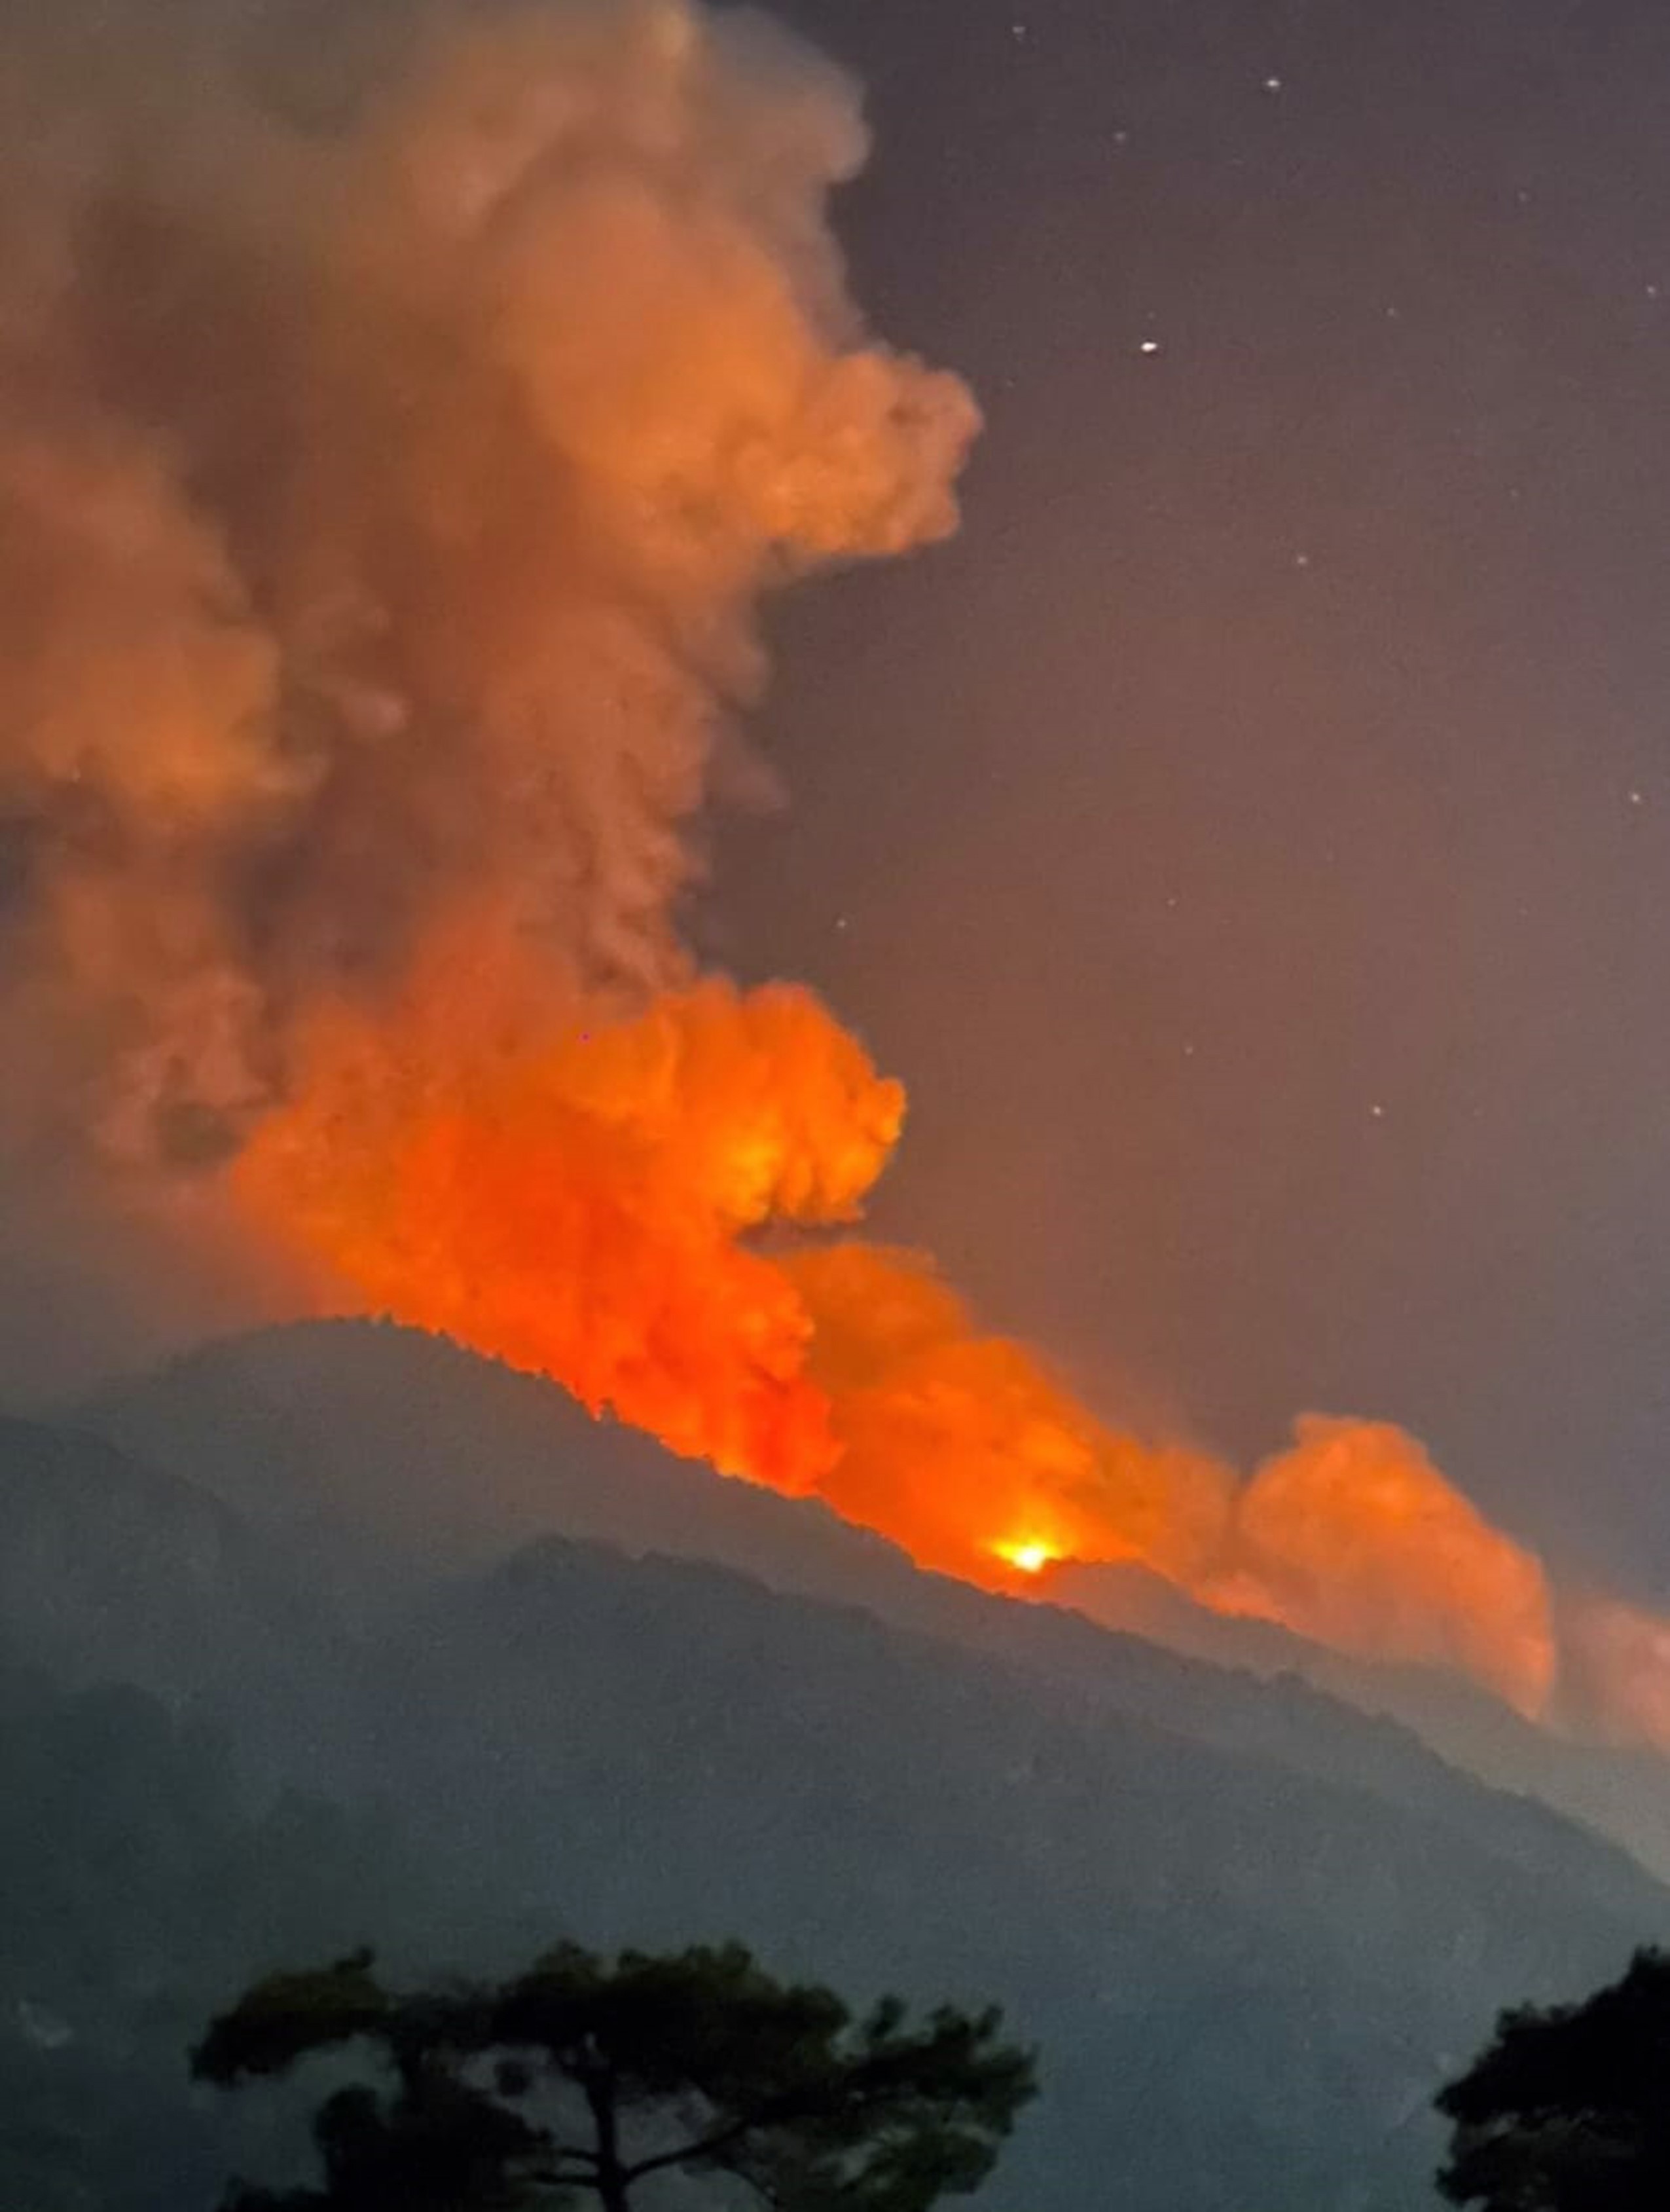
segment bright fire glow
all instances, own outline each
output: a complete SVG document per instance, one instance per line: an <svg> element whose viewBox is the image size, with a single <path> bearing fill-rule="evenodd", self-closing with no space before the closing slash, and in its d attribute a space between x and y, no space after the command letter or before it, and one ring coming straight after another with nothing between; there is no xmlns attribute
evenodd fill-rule
<svg viewBox="0 0 1670 2212"><path fill-rule="evenodd" d="M902 1127L904 1096L810 992L780 984L747 993L714 977L653 1000L643 1012L553 998L542 976L496 951L489 963L468 934L434 942L398 1008L335 1006L316 1018L293 1101L264 1123L233 1171L245 1212L324 1264L322 1285L562 1382L590 1408L649 1431L676 1451L792 1495L818 1495L844 1518L889 1535L923 1565L1009 1592L1056 1562L1140 1565L1223 1613L1260 1617L1344 1650L1463 1668L1527 1713L1544 1709L1555 1672L1548 1593L1539 1562L1483 1520L1403 1432L1385 1425L1312 1419L1247 1482L1211 1455L1107 1426L1029 1346L982 1332L964 1303L921 1256L817 1232L855 1219Z"/></svg>
<svg viewBox="0 0 1670 2212"><path fill-rule="evenodd" d="M1015 1543L994 1545L994 1554L1028 1576L1036 1575L1060 1556L1050 1546L1041 1540L1027 1540Z"/></svg>

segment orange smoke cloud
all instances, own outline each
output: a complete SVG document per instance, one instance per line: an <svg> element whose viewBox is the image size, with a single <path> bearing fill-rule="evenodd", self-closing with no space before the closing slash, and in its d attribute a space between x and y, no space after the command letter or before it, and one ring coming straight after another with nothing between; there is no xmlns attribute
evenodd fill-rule
<svg viewBox="0 0 1670 2212"><path fill-rule="evenodd" d="M811 994L782 985L744 994L712 977L628 1014L581 995L565 1006L538 972L514 978L467 933L428 948L397 1006L320 1008L306 1040L294 1102L264 1119L231 1172L245 1217L322 1263L322 1283L350 1288L358 1301L556 1377L590 1407L649 1430L677 1450L792 1493L820 1493L840 1513L890 1534L924 1563L1006 1588L1020 1553L1145 1561L1181 1580L1195 1577L1221 1553L1233 1484L1226 1470L1181 1449L1152 1449L1105 1428L1023 1345L978 1332L962 1301L919 1259L856 1243L762 1249L755 1232L822 1228L854 1219L899 1134L904 1098Z"/></svg>
<svg viewBox="0 0 1670 2212"><path fill-rule="evenodd" d="M1548 1584L1537 1559L1495 1528L1439 1474L1419 1443L1394 1425L1309 1417L1298 1421L1294 1448L1262 1464L1237 1500L1234 1565L1200 1593L1218 1609L1271 1619L1335 1649L1399 1661L1455 1667L1479 1680L1527 1713L1541 1712L1554 1685L1557 1660Z"/></svg>
<svg viewBox="0 0 1670 2212"><path fill-rule="evenodd" d="M686 979L673 908L698 866L686 830L705 803L714 746L762 681L756 610L762 592L827 561L898 553L953 526L953 481L977 418L963 385L871 341L845 292L823 207L866 148L854 89L839 71L756 17L669 0L570 0L548 6L298 9L245 0L159 17L145 0L73 0L10 25L0 121L0 631L15 711L0 736L0 870L8 909L9 1107L31 1138L69 1122L139 1169L228 1157L295 1077L320 1002L398 1003L433 935L468 911L482 952L513 969L537 944L568 984L643 992Z"/></svg>
<svg viewBox="0 0 1670 2212"><path fill-rule="evenodd" d="M805 1370L811 1322L790 1277L739 1239L767 1224L824 1224L849 1218L892 1147L903 1099L810 994L781 986L744 995L712 978L629 1017L595 1006L555 1026L550 997L507 1000L497 966L486 978L462 946L434 952L411 981L406 1012L331 1007L317 1017L295 1103L264 1123L234 1168L235 1188L249 1217L315 1255L365 1303L558 1378L595 1413L607 1408L684 1453L792 1492L812 1490L837 1455L825 1396Z"/></svg>
<svg viewBox="0 0 1670 2212"><path fill-rule="evenodd" d="M822 1488L842 1514L895 1536L920 1561L989 1583L1012 1584L1017 1554L1036 1549L1050 1559L1139 1559L1187 1580L1215 1555L1222 1541L1232 1484L1227 1471L1181 1449L1154 1449L1104 1427L1028 1346L978 1331L965 1305L919 1258L852 1243L793 1255L786 1262L811 1317L810 1370L828 1395L841 1455Z"/></svg>
<svg viewBox="0 0 1670 2212"><path fill-rule="evenodd" d="M1548 1590L1537 1560L1485 1522L1407 1436L1387 1425L1314 1419L1245 1485L1209 1456L1110 1429L1027 1346L981 1331L963 1303L922 1258L853 1241L761 1247L756 1232L815 1230L853 1219L890 1154L902 1119L903 1097L809 993L779 985L745 994L713 978L626 1015L580 998L563 1012L537 972L512 993L501 958L483 965L468 933L419 965L400 1008L329 1008L317 1016L295 1103L264 1121L234 1170L241 1203L272 1235L310 1249L360 1301L558 1379L589 1407L648 1430L677 1450L792 1494L818 1494L842 1516L890 1535L924 1565L1011 1590L1056 1560L1140 1563L1218 1610L1266 1618L1344 1651L1463 1669L1528 1713L1544 1710L1557 1668Z"/></svg>

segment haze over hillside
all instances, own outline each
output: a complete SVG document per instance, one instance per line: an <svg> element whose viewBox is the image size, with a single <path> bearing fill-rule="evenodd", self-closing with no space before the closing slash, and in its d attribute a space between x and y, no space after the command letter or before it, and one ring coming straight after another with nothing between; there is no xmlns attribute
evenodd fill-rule
<svg viewBox="0 0 1670 2212"><path fill-rule="evenodd" d="M790 1500L671 1455L635 1431L588 1419L563 1392L436 1338L383 1322L301 1323L219 1342L73 1409L73 1419L190 1479L291 1547L301 1572L375 1605L437 1573L491 1562L525 1539L552 1533L728 1564L786 1591L865 1605L896 1623L1064 1672L1141 1715L1364 1781L1362 1730L1339 1735L1333 1698L1406 1723L1439 1751L1492 1781L1540 1796L1623 1842L1660 1875L1670 1878L1670 1764L1655 1755L1583 1746L1530 1725L1450 1675L1357 1662L1263 1623L1224 1620L1139 1569L1067 1569L1041 1584L1068 1610L994 1600L952 1578L919 1572L897 1547L808 1500ZM1284 1678L1279 1694L1253 1698L1239 1675ZM1109 1675L1110 1642L1088 1623L1114 1631L1126 1664ZM1213 1662L1208 1673L1156 1652L1153 1645Z"/></svg>
<svg viewBox="0 0 1670 2212"><path fill-rule="evenodd" d="M1268 1683L929 1576L822 1511L722 1480L586 1420L554 1390L403 1332L359 1325L288 1330L220 1346L81 1409L82 1430L0 1429L0 1510L32 1565L0 1583L9 1743L37 1746L5 1831L14 1880L49 1851L71 1917L82 1885L106 1885L72 1958L35 1942L0 1960L0 2153L24 2099L61 2121L9 2170L116 2212L207 2212L203 2178L230 2154L229 2115L187 2095L176 2054L189 2020L253 1970L367 1936L424 1965L502 1960L561 1928L598 1943L741 1934L775 1962L868 1990L999 2000L1042 2052L1048 2097L1005 2161L992 2201L1089 2212L1114 2196L1137 2212L1235 2212L1278 2200L1329 2212L1426 2204L1436 2142L1428 2099L1506 2002L1582 1989L1670 1923L1670 1898L1622 1853L1544 1808L1450 1770L1407 1734L1287 1680ZM262 2116L252 2154L281 2171L297 2147L282 2106ZM109 2119L71 2147L61 2117L93 2093ZM51 1795L58 1745L81 1794ZM109 1887L112 1859L149 1872ZM89 1764L83 1742L128 1747Z"/></svg>

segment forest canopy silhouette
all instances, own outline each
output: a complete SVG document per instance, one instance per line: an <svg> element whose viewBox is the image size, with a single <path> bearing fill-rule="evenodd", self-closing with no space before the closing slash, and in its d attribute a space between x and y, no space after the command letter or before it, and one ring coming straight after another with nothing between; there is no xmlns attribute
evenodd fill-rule
<svg viewBox="0 0 1670 2212"><path fill-rule="evenodd" d="M1449 2202L1489 2212L1649 2212L1670 2202L1670 1952L1643 1948L1621 1978L1580 2002L1506 2011L1488 2048L1437 2097L1438 2109L1452 2124L1449 2158L1439 2183Z"/></svg>
<svg viewBox="0 0 1670 2212"><path fill-rule="evenodd" d="M386 2080L339 2087L321 2105L313 2128L325 2179L322 2189L274 2192L234 2185L227 2212L477 2212L590 2201L602 2212L631 2212L642 2184L660 2174L730 2178L762 2205L852 2207L852 2212L925 2212L941 2197L978 2187L1036 2084L1031 2056L999 2040L1000 2014L939 2008L913 2027L900 2000L884 1997L860 2020L828 1988L777 1981L739 1943L656 1956L629 1951L611 1960L565 1942L507 1981L395 1991L380 1981L368 1950L317 1970L266 1978L211 2025L192 2057L197 2076L228 2087L288 2071L307 2056L349 2045L375 2057Z"/></svg>

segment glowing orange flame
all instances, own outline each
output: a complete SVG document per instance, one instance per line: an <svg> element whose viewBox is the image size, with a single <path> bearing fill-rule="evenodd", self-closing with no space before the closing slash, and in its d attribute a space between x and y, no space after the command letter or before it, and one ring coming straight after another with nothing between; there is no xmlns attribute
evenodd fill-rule
<svg viewBox="0 0 1670 2212"><path fill-rule="evenodd" d="M820 1495L846 1517L891 1536L923 1565L1011 1591L1060 1560L1141 1563L1221 1611L1261 1615L1345 1650L1463 1668L1527 1712L1543 1707L1555 1673L1547 1592L1539 1563L1484 1521L1402 1432L1382 1425L1313 1420L1246 1486L1209 1455L1108 1428L1023 1344L985 1334L926 1260L859 1242L808 1243L805 1232L852 1220L889 1156L902 1121L904 1097L810 993L780 985L747 994L710 978L633 1013L576 999L560 1019L539 980L460 931L433 945L396 1010L332 1008L314 1021L295 1101L263 1126L234 1170L246 1212L312 1255L358 1301L557 1379L595 1413L610 1411L683 1453L790 1493Z"/></svg>
<svg viewBox="0 0 1670 2212"><path fill-rule="evenodd" d="M999 1542L992 1547L994 1555L1025 1575L1036 1576L1060 1556L1047 1543L1039 1540L1023 1540L1018 1541Z"/></svg>

